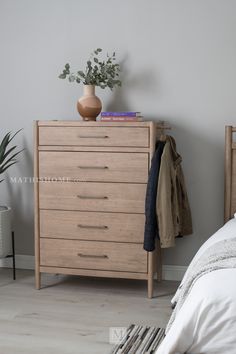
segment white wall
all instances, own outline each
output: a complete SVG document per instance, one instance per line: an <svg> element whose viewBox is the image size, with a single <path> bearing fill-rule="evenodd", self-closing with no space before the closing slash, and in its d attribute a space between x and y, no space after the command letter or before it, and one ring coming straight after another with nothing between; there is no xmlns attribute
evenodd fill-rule
<svg viewBox="0 0 236 354"><path fill-rule="evenodd" d="M223 170L224 126L228 124L235 124L236 112L235 96L236 92L236 66L235 62L236 50L236 1L232 0L93 0L43 0L39 1L27 0L0 0L0 102L1 136L9 130L15 130L23 127L24 131L15 141L26 149L20 160L20 164L10 170L11 175L24 176L32 176L32 121L38 119L79 119L74 104L81 95L83 87L70 84L57 78L64 64L68 61L77 69L82 67L91 50L100 47L109 52L116 51L123 68L123 88L115 92L96 90L104 104L104 109L126 109L142 111L146 118L155 120L164 119L173 126L172 133L176 138L179 151L183 158L183 164L193 216L194 235L178 240L176 249L165 251L164 264L186 265L198 248L223 222ZM14 209L14 221L17 239L17 254L33 254L33 189L31 184L15 185L6 181L0 185L0 204L10 204Z"/></svg>

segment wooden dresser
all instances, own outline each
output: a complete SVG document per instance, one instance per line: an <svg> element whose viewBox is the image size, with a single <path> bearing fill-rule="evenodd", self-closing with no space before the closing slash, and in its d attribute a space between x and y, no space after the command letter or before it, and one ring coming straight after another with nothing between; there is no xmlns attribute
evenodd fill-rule
<svg viewBox="0 0 236 354"><path fill-rule="evenodd" d="M41 287L40 275L42 272L118 278L141 279L148 281L148 296L152 298L153 290L153 278L156 271L161 278L161 262L157 263L158 246L157 251L148 253L143 250L143 241L145 217L144 213L146 186L150 162L155 146L157 132L163 130L163 126L158 126L152 122L122 123L112 123L73 121L36 121L35 126L35 176L40 182L35 184L35 229L36 289Z"/></svg>

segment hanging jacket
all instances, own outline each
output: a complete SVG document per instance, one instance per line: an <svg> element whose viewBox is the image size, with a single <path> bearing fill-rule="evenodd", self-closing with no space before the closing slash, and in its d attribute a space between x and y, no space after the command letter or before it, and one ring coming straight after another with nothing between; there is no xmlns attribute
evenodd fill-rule
<svg viewBox="0 0 236 354"><path fill-rule="evenodd" d="M167 136L166 143L162 155L157 190L156 207L159 229L159 234L161 247L164 248L173 247L175 244L175 237L187 235L192 233L192 224L191 213L187 195L183 173L181 165L182 157L176 152L176 144L174 138Z"/></svg>
<svg viewBox="0 0 236 354"><path fill-rule="evenodd" d="M158 233L158 229L156 211L156 206L157 186L160 167L162 153L165 145L165 143L160 141L156 145L156 149L153 156L151 163L151 168L150 168L148 180L146 192L145 209L145 217L146 217L145 221L144 238L144 244L143 246L146 251L153 251L155 248L155 241L156 237L159 237Z"/></svg>

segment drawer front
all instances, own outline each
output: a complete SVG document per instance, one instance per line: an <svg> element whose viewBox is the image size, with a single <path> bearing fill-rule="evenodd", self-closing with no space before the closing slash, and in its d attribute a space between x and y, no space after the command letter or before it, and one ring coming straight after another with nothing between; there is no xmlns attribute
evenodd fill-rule
<svg viewBox="0 0 236 354"><path fill-rule="evenodd" d="M86 240L108 241L136 243L143 243L143 236L145 219L144 215L132 214L110 213L81 212L75 211L43 210L40 210L40 236L44 238L54 238Z"/></svg>
<svg viewBox="0 0 236 354"><path fill-rule="evenodd" d="M45 239L41 239L40 246L40 265L45 266L90 269L98 270L119 271L143 273L147 273L147 254L143 249L141 244L130 244L106 242L68 240L50 239Z"/></svg>
<svg viewBox="0 0 236 354"><path fill-rule="evenodd" d="M148 173L148 153L125 153L93 152L39 152L39 175L42 177L49 177L58 178L63 177L71 180L86 181L117 182L147 183Z"/></svg>
<svg viewBox="0 0 236 354"><path fill-rule="evenodd" d="M72 210L89 211L116 212L139 213L144 213L144 205L146 188L146 184L103 183L84 182L39 182L39 207L43 209Z"/></svg>
<svg viewBox="0 0 236 354"><path fill-rule="evenodd" d="M149 128L145 127L39 127L39 145L60 146L62 145L77 146L107 146L140 147L149 147Z"/></svg>

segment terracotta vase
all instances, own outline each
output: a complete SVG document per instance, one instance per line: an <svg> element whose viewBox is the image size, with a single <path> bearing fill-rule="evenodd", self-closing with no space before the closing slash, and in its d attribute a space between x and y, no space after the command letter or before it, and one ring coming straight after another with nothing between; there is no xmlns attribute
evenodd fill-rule
<svg viewBox="0 0 236 354"><path fill-rule="evenodd" d="M84 95L78 100L77 105L77 109L79 113L85 121L96 121L96 118L100 113L102 109L102 105L101 101L95 94L95 85L84 85Z"/></svg>

